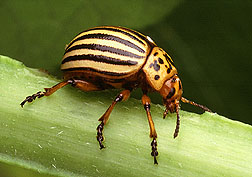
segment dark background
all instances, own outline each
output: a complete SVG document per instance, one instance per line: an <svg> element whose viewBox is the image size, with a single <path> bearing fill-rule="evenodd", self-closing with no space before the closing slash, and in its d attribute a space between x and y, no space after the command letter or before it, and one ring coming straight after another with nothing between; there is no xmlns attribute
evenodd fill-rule
<svg viewBox="0 0 252 177"><path fill-rule="evenodd" d="M140 0L129 0L125 1L113 0L102 1L92 0L88 1L82 0L75 1L63 0L48 1L22 0L12 1L0 0L0 20L1 24L0 31L0 54L16 58L29 67L46 69L53 75L60 77L60 64L65 45L78 33L91 27L103 25L115 25L129 27L149 36L173 58L183 84L184 92L183 96L196 102L206 105L214 111L229 118L251 124L252 104L251 97L252 85L251 81L252 71L251 67L252 45L252 1L224 0L196 0L192 1L172 0L168 1L158 0L154 1ZM182 109L201 113L202 111L189 105L182 104ZM152 100L156 103L161 103L160 96L152 94ZM141 98L138 91L132 95L137 98Z"/></svg>

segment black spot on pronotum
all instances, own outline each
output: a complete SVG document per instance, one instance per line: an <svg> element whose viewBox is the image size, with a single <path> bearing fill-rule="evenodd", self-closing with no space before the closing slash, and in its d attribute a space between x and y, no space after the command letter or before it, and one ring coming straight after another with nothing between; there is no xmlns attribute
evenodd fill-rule
<svg viewBox="0 0 252 177"><path fill-rule="evenodd" d="M179 82L179 88L181 91L182 87L181 82Z"/></svg>
<svg viewBox="0 0 252 177"><path fill-rule="evenodd" d="M160 58L158 58L158 60L160 64L164 64L163 60Z"/></svg>
<svg viewBox="0 0 252 177"><path fill-rule="evenodd" d="M166 99L170 99L175 93L175 88L171 88L170 92L169 93L166 98Z"/></svg>
<svg viewBox="0 0 252 177"><path fill-rule="evenodd" d="M156 61L155 59L154 64L153 66L155 71L159 71L160 70L160 66L161 65L157 64L157 59Z"/></svg>
<svg viewBox="0 0 252 177"><path fill-rule="evenodd" d="M169 66L165 65L166 68Z"/></svg>
<svg viewBox="0 0 252 177"><path fill-rule="evenodd" d="M154 79L157 80L161 77L159 75L155 75Z"/></svg>
<svg viewBox="0 0 252 177"><path fill-rule="evenodd" d="M155 51L154 56L157 56L158 54L158 52L156 52Z"/></svg>
<svg viewBox="0 0 252 177"><path fill-rule="evenodd" d="M165 54L162 55L166 58L166 59L168 63L171 63L174 67L174 64L170 57L165 53Z"/></svg>
<svg viewBox="0 0 252 177"><path fill-rule="evenodd" d="M167 70L168 75L171 71L172 69L172 67L169 63L169 68Z"/></svg>
<svg viewBox="0 0 252 177"><path fill-rule="evenodd" d="M155 71L159 71L160 70L160 66L157 62L157 60L154 60L154 63L151 63L149 66L149 68L153 67Z"/></svg>

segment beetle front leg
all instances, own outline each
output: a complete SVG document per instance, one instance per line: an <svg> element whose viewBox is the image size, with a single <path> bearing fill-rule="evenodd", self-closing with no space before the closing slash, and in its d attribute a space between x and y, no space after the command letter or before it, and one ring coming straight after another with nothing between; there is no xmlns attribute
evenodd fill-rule
<svg viewBox="0 0 252 177"><path fill-rule="evenodd" d="M110 106L98 121L100 121L102 122L98 125L97 130L97 141L99 142L100 148L101 149L105 148L105 147L102 143L104 140L103 133L104 125L106 124L113 109L116 104L117 103L121 101L124 101L128 99L130 95L130 90L123 90L114 100Z"/></svg>
<svg viewBox="0 0 252 177"><path fill-rule="evenodd" d="M152 150L151 154L154 158L154 164L158 164L157 160L156 159L157 155L158 157L157 144L157 135L154 125L154 123L151 116L150 109L150 102L151 102L149 97L148 96L144 94L142 97L142 104L143 104L146 111L149 124L150 128L150 138L152 138L153 139L151 143Z"/></svg>

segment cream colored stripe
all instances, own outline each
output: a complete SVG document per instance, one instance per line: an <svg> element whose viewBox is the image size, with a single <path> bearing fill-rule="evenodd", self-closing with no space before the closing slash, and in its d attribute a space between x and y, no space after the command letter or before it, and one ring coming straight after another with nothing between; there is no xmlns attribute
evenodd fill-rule
<svg viewBox="0 0 252 177"><path fill-rule="evenodd" d="M138 59L140 58L133 58L129 57L116 54L108 52L105 52L97 50L85 49L77 49L79 50L74 50L66 53L63 58L63 60L66 58L70 56L79 55L89 55L87 54L96 55L102 55L107 57L111 57L117 59L119 59L123 61L127 61L129 60L138 62L139 65L143 64L145 60L145 57Z"/></svg>
<svg viewBox="0 0 252 177"><path fill-rule="evenodd" d="M96 29L98 30L93 30L85 32L82 33L75 37L73 40L79 38L77 37L83 36L89 34L96 34L98 33L112 35L118 37L122 39L127 40L133 43L141 48L146 51L146 46L148 46L146 42L146 41L143 40L139 38L135 35L132 33L128 31L126 31L122 29L119 30L122 30L134 36L143 42L146 45L144 45L138 41L133 39L130 37L120 32L118 32L106 30Z"/></svg>
<svg viewBox="0 0 252 177"><path fill-rule="evenodd" d="M89 39L85 39L74 42L73 44L70 48L76 45L87 44L96 44L112 47L127 51L140 56L144 56L147 54L139 52L138 50L125 45L121 43L115 41L109 40L95 39L91 38Z"/></svg>
<svg viewBox="0 0 252 177"><path fill-rule="evenodd" d="M78 60L76 61L70 61L65 63L61 65L61 69L78 68L78 67L91 68L102 71L110 72L121 73L126 73L137 72L137 69L140 68L136 65L131 66L125 65L116 65L104 63L87 60Z"/></svg>

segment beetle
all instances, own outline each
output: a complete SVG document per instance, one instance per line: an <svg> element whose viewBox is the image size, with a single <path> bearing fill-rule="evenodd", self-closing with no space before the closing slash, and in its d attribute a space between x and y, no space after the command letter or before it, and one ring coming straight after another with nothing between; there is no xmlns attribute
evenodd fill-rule
<svg viewBox="0 0 252 177"><path fill-rule="evenodd" d="M154 164L158 164L157 159L158 154L157 147L157 135L151 115L150 109L151 101L147 94L150 92L159 92L163 99L165 110L162 117L165 118L168 112L176 112L177 117L176 126L174 133L174 138L178 137L180 122L179 112L180 106L180 101L202 108L204 111L213 112L204 106L182 97L182 87L181 80L179 79L177 70L171 57L161 48L157 46L151 38L129 28L112 26L101 26L86 30L80 33L66 46L64 55L61 64L61 69L63 73L63 81L50 88L45 88L44 92L40 91L26 98L21 104L22 108L26 102L31 102L37 98L50 95L59 89L69 84L84 91L98 91L108 89L123 89L116 97L104 114L99 119L100 123L97 128L97 140L101 149L104 148L103 142L104 138L103 134L103 130L115 105L119 102L124 101L128 99L132 90L136 88L141 88L143 93L141 100L147 115L150 129L150 138L152 138L151 146L152 150L151 154L154 158Z"/></svg>

